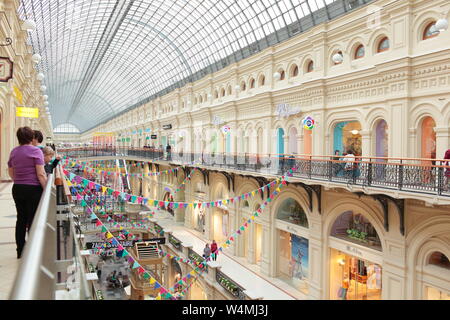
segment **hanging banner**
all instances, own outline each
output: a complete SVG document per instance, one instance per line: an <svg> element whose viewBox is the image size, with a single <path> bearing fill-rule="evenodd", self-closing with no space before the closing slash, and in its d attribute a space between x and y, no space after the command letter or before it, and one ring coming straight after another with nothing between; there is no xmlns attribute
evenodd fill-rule
<svg viewBox="0 0 450 320"><path fill-rule="evenodd" d="M16 116L19 117L38 118L39 116L39 109L37 108L21 107L17 107L16 110Z"/></svg>

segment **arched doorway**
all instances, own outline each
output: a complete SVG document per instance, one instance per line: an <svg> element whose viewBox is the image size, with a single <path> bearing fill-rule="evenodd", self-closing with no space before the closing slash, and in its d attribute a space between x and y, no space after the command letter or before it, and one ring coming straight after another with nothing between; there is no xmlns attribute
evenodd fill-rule
<svg viewBox="0 0 450 320"><path fill-rule="evenodd" d="M217 243L225 242L230 233L230 227L229 208L223 204L219 201L218 205L213 208L212 226L213 228L212 232L213 238ZM228 193L223 185L221 184L217 192L216 191L214 199L229 199Z"/></svg>
<svg viewBox="0 0 450 320"><path fill-rule="evenodd" d="M291 198L286 198L280 205L276 211L278 241L277 274L280 279L289 285L306 294L308 293L309 261L308 219L305 212L301 205L295 200ZM289 225L301 226L293 228Z"/></svg>
<svg viewBox="0 0 450 320"><path fill-rule="evenodd" d="M362 138L360 134L361 129L361 125L359 121L343 121L345 122L340 122L335 125L333 137L333 153L338 149L341 155L345 153L350 150L356 155L362 155Z"/></svg>
<svg viewBox="0 0 450 320"><path fill-rule="evenodd" d="M374 227L363 214L349 210L340 214L333 224L331 229L329 242L330 248L330 299L355 300L380 300L382 295L382 248L380 239Z"/></svg>
<svg viewBox="0 0 450 320"><path fill-rule="evenodd" d="M375 150L375 156L378 158L388 158L388 127L387 123L384 119L380 119L382 120L377 121L374 132ZM375 180L381 181L385 179L386 168L384 164L388 161L385 159L376 159L375 161L381 163L381 164L374 165L373 169L375 176Z"/></svg>
<svg viewBox="0 0 450 320"><path fill-rule="evenodd" d="M289 131L289 154L296 154L298 153L297 146L297 130L295 127L291 127Z"/></svg>
<svg viewBox="0 0 450 320"><path fill-rule="evenodd" d="M312 153L312 130L307 130L303 128L303 154L311 155Z"/></svg>
<svg viewBox="0 0 450 320"><path fill-rule="evenodd" d="M285 150L284 149L284 133L285 135L283 128L278 128L277 131L277 154L280 155L284 154Z"/></svg>
<svg viewBox="0 0 450 320"><path fill-rule="evenodd" d="M262 261L262 253L263 247L262 249L263 237L263 227L260 223L256 223L254 224L255 232L255 258L256 264L260 265ZM256 212L258 209L259 211L260 206L261 205L257 204L252 212Z"/></svg>
<svg viewBox="0 0 450 320"><path fill-rule="evenodd" d="M388 157L388 127L387 122L383 119L382 119L377 122L375 132L375 156L378 157Z"/></svg>
<svg viewBox="0 0 450 320"><path fill-rule="evenodd" d="M170 279L171 287L173 287L177 282L181 280L183 276L182 274L182 270L179 264L173 258L171 261L171 268ZM178 287L174 289L177 291L182 291L183 287L181 286L176 286Z"/></svg>
<svg viewBox="0 0 450 320"><path fill-rule="evenodd" d="M429 300L450 300L450 287L448 283L450 279L448 276L450 273L450 264L449 257L442 252L438 251L432 252L427 260L427 264L424 266L423 271L426 275L421 278L424 279L425 295L424 299ZM447 283L443 282L441 279L447 279Z"/></svg>
<svg viewBox="0 0 450 320"><path fill-rule="evenodd" d="M170 192L166 192L163 199L164 202L169 201L167 202L172 202L174 201L174 197L173 196ZM174 212L172 207L170 204L167 206L165 206L165 210L169 212L172 216L174 216Z"/></svg>
<svg viewBox="0 0 450 320"><path fill-rule="evenodd" d="M433 118L428 116L422 120L421 129L421 158L436 158L436 134L434 130L436 124Z"/></svg>

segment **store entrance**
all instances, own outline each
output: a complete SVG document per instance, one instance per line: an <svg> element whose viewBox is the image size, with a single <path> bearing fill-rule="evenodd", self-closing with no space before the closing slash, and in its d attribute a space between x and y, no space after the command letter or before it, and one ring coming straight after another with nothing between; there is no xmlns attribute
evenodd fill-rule
<svg viewBox="0 0 450 320"><path fill-rule="evenodd" d="M381 300L382 278L382 267L378 264L356 257L343 253L335 249L331 249L331 287L330 298L337 300Z"/></svg>

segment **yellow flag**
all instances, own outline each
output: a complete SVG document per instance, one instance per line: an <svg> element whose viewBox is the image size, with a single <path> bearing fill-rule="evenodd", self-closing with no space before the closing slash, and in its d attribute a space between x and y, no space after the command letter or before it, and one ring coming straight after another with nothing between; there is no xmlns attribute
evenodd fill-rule
<svg viewBox="0 0 450 320"><path fill-rule="evenodd" d="M255 195L255 191L253 191L251 193L253 197Z"/></svg>
<svg viewBox="0 0 450 320"><path fill-rule="evenodd" d="M113 236L109 231L106 236L108 240L109 239L113 237Z"/></svg>
<svg viewBox="0 0 450 320"><path fill-rule="evenodd" d="M154 284L156 282L155 278L151 277L150 280L150 284Z"/></svg>
<svg viewBox="0 0 450 320"><path fill-rule="evenodd" d="M187 205L191 208L193 208L193 203L189 203L189 205Z"/></svg>
<svg viewBox="0 0 450 320"><path fill-rule="evenodd" d="M277 186L276 191L280 192L282 190L278 187Z"/></svg>
<svg viewBox="0 0 450 320"><path fill-rule="evenodd" d="M251 219L254 220L255 220L255 216L251 216Z"/></svg>
<svg viewBox="0 0 450 320"><path fill-rule="evenodd" d="M108 187L102 186L102 193L105 193L107 188Z"/></svg>
<svg viewBox="0 0 450 320"><path fill-rule="evenodd" d="M161 300L161 297L159 293L158 296L157 295L156 300Z"/></svg>

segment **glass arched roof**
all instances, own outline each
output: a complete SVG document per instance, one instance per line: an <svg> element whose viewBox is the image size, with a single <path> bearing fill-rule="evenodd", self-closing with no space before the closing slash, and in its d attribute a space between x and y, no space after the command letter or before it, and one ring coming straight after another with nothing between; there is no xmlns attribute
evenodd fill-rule
<svg viewBox="0 0 450 320"><path fill-rule="evenodd" d="M64 123L59 125L52 131L55 133L80 133L80 131L75 125L68 123Z"/></svg>
<svg viewBox="0 0 450 320"><path fill-rule="evenodd" d="M48 89L49 105L54 125L68 122L75 123L83 132L117 115L127 109L141 104L153 98L197 79L288 38L317 24L333 18L372 0L146 0L22 0L18 11L22 19L32 19L37 23L37 29L31 33L30 42L34 51L43 57L37 68L45 75L44 82Z"/></svg>

